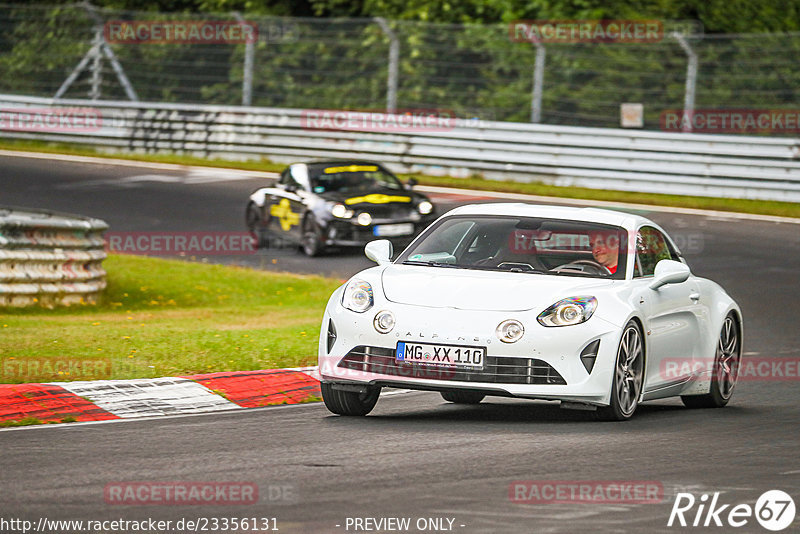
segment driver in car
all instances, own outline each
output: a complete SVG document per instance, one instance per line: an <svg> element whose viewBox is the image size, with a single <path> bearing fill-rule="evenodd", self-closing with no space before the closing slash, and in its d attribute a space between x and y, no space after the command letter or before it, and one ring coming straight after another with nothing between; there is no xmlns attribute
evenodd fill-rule
<svg viewBox="0 0 800 534"><path fill-rule="evenodd" d="M590 244L592 248L592 255L597 262L605 267L613 274L616 272L618 260L620 239L616 232L598 232L589 232Z"/></svg>

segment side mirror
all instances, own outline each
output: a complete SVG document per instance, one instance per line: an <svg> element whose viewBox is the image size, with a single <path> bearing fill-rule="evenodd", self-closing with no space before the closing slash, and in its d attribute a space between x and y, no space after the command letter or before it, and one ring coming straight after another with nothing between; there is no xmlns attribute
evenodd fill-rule
<svg viewBox="0 0 800 534"><path fill-rule="evenodd" d="M417 179L412 177L407 180L406 185L407 189L411 189L417 185L418 184L418 180Z"/></svg>
<svg viewBox="0 0 800 534"><path fill-rule="evenodd" d="M365 256L379 265L386 265L390 263L393 252L393 246L390 240L382 240L370 241L365 247Z"/></svg>
<svg viewBox="0 0 800 534"><path fill-rule="evenodd" d="M690 274L690 270L688 266L683 263L677 261L664 259L658 262L654 272L654 278L650 285L650 289L657 290L661 287L668 284L673 284L685 282L688 278Z"/></svg>

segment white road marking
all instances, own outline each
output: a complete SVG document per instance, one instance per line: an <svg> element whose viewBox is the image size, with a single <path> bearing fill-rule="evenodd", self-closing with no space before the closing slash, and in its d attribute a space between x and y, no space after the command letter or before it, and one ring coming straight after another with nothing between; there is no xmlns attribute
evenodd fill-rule
<svg viewBox="0 0 800 534"><path fill-rule="evenodd" d="M157 378L152 379L82 381L74 382L51 383L77 395L86 398L101 408L121 418L135 418L188 413L202 413L236 409L240 407L198 383L184 378Z"/></svg>
<svg viewBox="0 0 800 534"><path fill-rule="evenodd" d="M255 176L251 174L244 174L226 169L190 169L185 176L160 174L146 174L123 177L81 181L57 185L56 188L65 190L76 189L88 189L100 187L113 187L124 188L139 187L145 183L172 183L189 185L257 179L264 178L263 175Z"/></svg>

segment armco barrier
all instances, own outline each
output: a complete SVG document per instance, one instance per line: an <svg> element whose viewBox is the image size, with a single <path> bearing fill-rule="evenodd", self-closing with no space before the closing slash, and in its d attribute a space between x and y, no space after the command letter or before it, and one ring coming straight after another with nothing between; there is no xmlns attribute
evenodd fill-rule
<svg viewBox="0 0 800 534"><path fill-rule="evenodd" d="M458 119L445 128L384 129L349 125L341 129L311 127L308 117L313 110L78 100L57 100L0 94L0 137L91 144L106 150L141 152L176 152L233 159L269 158L278 162L308 158L362 158L382 161L395 170L463 176L478 172L489 179L506 179L619 190L800 202L800 139L604 129ZM61 121L65 108L79 109L88 120ZM50 123L40 120L53 109Z"/></svg>
<svg viewBox="0 0 800 534"><path fill-rule="evenodd" d="M108 227L103 220L34 210L10 208L0 208L0 306L28 306L38 304L44 306L68 305L79 303L95 303L102 290L106 287L105 273L101 263L106 256L102 234Z"/></svg>

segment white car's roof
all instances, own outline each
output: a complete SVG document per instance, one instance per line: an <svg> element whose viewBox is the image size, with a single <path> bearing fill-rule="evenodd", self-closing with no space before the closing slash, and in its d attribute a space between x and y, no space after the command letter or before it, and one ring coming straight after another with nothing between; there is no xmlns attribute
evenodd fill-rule
<svg viewBox="0 0 800 534"><path fill-rule="evenodd" d="M652 221L640 216L613 210L594 208L585 208L519 203L485 203L460 206L448 212L445 216L458 215L496 215L521 216L570 220L607 224L632 229L642 224L653 224Z"/></svg>

